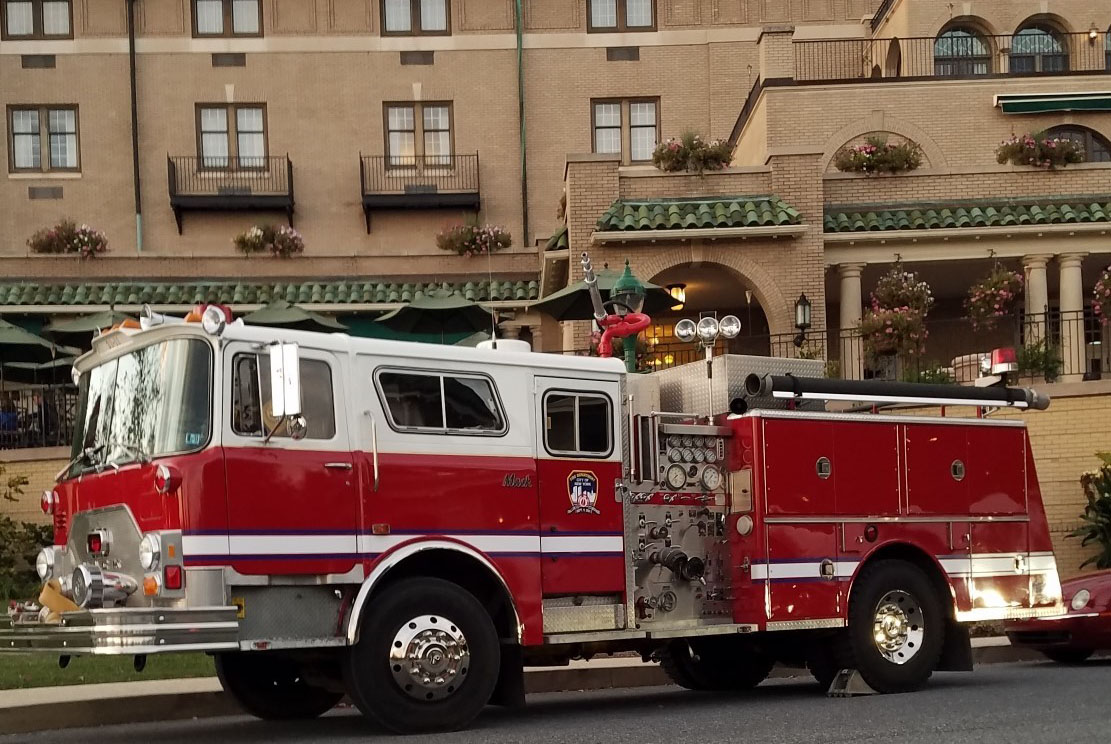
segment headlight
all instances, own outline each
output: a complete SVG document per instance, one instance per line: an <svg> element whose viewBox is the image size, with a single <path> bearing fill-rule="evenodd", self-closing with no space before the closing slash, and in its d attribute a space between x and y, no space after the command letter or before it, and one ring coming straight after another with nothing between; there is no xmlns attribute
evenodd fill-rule
<svg viewBox="0 0 1111 744"><path fill-rule="evenodd" d="M673 489L679 489L685 487L687 478L685 468L681 465L676 464L669 467L666 473L667 484Z"/></svg>
<svg viewBox="0 0 1111 744"><path fill-rule="evenodd" d="M720 471L716 467L708 466L703 469L701 476L701 481L704 488L708 491L715 490L721 486L722 482L722 476Z"/></svg>
<svg viewBox="0 0 1111 744"><path fill-rule="evenodd" d="M144 570L149 571L156 569L160 561L161 555L161 542L159 536L155 534L148 534L143 537L139 547L139 561Z"/></svg>
<svg viewBox="0 0 1111 744"><path fill-rule="evenodd" d="M1071 605L1072 609L1078 611L1087 606L1091 598L1089 590L1083 588L1078 591L1074 595L1071 601Z"/></svg>
<svg viewBox="0 0 1111 744"><path fill-rule="evenodd" d="M53 547L47 547L40 550L36 558L35 567L40 580L46 581L53 577L55 565L55 552Z"/></svg>

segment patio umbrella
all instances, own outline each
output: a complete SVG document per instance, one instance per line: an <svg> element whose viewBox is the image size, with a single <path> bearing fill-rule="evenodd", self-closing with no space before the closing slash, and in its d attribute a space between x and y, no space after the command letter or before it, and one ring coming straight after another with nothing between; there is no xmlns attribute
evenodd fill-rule
<svg viewBox="0 0 1111 744"><path fill-rule="evenodd" d="M28 384L46 384L69 383L71 379L71 369L76 357L72 356L65 356L44 363L26 362L8 362L3 365L3 374L6 381Z"/></svg>
<svg viewBox="0 0 1111 744"><path fill-rule="evenodd" d="M300 307L283 300L276 300L254 312L243 316L244 323L251 325L274 326L299 330L329 332L346 331L347 327L338 321Z"/></svg>
<svg viewBox="0 0 1111 744"><path fill-rule="evenodd" d="M20 327L0 319L0 364L11 362L34 362L39 363L53 360L64 348L65 352L71 354L77 351L68 347L62 347L49 340L29 332Z"/></svg>
<svg viewBox="0 0 1111 744"><path fill-rule="evenodd" d="M43 333L56 341L85 348L90 348L92 339L98 332L111 327L126 320L135 320L135 318L123 312L112 310L106 310L68 320L54 321L43 328Z"/></svg>
<svg viewBox="0 0 1111 744"><path fill-rule="evenodd" d="M546 314L560 321L593 319L593 307L585 281L579 281L533 304L530 308ZM647 293L644 304L643 312L650 315L670 310L676 303L665 288L643 281ZM598 285L604 302L608 300L610 291L621 274L620 270L604 269L596 273Z"/></svg>
<svg viewBox="0 0 1111 744"><path fill-rule="evenodd" d="M493 324L493 314L457 292L440 289L426 295L380 317L377 321L396 331L408 333L438 333L442 334L485 331L491 329Z"/></svg>

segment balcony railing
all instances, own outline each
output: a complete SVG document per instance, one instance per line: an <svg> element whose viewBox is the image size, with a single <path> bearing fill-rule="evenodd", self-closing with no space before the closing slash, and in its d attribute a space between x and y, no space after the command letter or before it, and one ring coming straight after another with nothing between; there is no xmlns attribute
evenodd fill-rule
<svg viewBox="0 0 1111 744"><path fill-rule="evenodd" d="M77 389L68 384L47 387L34 390L25 389L0 393L0 450L45 447L68 446L71 440L78 395Z"/></svg>
<svg viewBox="0 0 1111 744"><path fill-rule="evenodd" d="M360 156L360 178L362 199L368 234L370 231L371 212L376 209L464 208L478 210L480 206L479 158L477 153L464 155L387 156Z"/></svg>
<svg viewBox="0 0 1111 744"><path fill-rule="evenodd" d="M228 158L181 156L167 156L169 198L180 234L182 230L182 213L188 211L283 211L291 226L294 204L293 164L287 156Z"/></svg>
<svg viewBox="0 0 1111 744"><path fill-rule="evenodd" d="M1107 53L1105 33L1099 32L1093 37L1088 33L1059 34L1060 49L1019 36L1005 35L940 39L935 38L815 40L797 41L793 44L795 57L795 81L811 83L866 80L951 79L1095 74L1111 72L1111 55Z"/></svg>

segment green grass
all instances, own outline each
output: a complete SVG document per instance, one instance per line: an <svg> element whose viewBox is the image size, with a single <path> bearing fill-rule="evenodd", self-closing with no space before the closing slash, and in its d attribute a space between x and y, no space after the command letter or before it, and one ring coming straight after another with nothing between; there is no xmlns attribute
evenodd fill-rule
<svg viewBox="0 0 1111 744"><path fill-rule="evenodd" d="M146 669L140 673L135 672L131 656L72 657L67 668L60 669L56 654L0 654L0 690L68 685L184 678L213 676L215 672L213 658L202 653L181 653L177 654L159 654L148 656Z"/></svg>

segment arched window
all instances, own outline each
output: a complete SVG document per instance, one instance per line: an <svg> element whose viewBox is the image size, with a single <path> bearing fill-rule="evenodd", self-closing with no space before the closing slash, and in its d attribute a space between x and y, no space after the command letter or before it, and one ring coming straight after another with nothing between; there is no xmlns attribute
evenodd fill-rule
<svg viewBox="0 0 1111 744"><path fill-rule="evenodd" d="M966 26L956 26L943 31L935 40L934 55L935 75L941 77L959 77L990 74L992 70L991 50L985 37L974 29Z"/></svg>
<svg viewBox="0 0 1111 744"><path fill-rule="evenodd" d="M1084 150L1086 162L1111 162L1111 142L1100 133L1086 127L1075 125L1062 125L1047 129L1046 136L1070 140L1078 144Z"/></svg>
<svg viewBox="0 0 1111 744"><path fill-rule="evenodd" d="M1069 70L1069 55L1063 35L1056 29L1044 23L1029 23L1013 35L1010 57L1010 72L1019 74L1064 72Z"/></svg>

